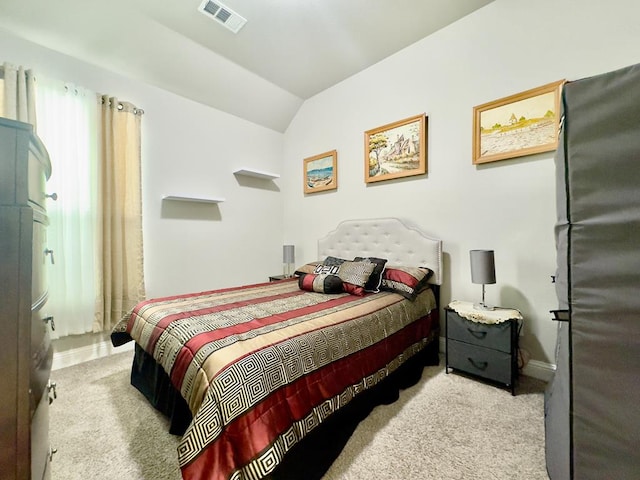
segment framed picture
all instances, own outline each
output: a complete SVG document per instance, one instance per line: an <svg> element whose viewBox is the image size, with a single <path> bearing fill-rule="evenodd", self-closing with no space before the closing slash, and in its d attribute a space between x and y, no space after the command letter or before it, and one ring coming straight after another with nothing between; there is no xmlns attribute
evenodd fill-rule
<svg viewBox="0 0 640 480"><path fill-rule="evenodd" d="M473 136L473 164L479 164L555 150L557 146L559 122L560 92L565 80L561 80L478 106L474 107Z"/></svg>
<svg viewBox="0 0 640 480"><path fill-rule="evenodd" d="M304 193L312 193L329 190L336 189L338 185L337 180L337 150L327 152L304 159L303 177L304 185Z"/></svg>
<svg viewBox="0 0 640 480"><path fill-rule="evenodd" d="M365 160L364 167L366 183L374 182L416 175L425 174L427 170L426 151L426 130L427 118L424 113L406 119L366 131L364 140L365 152Z"/></svg>

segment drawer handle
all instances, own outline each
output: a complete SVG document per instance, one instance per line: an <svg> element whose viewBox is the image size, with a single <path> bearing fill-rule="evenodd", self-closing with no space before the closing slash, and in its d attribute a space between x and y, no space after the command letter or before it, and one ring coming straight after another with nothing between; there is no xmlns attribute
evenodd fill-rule
<svg viewBox="0 0 640 480"><path fill-rule="evenodd" d="M473 336L478 339L483 339L486 337L487 333L487 331L480 331L472 330L471 328L467 328L468 332Z"/></svg>
<svg viewBox="0 0 640 480"><path fill-rule="evenodd" d="M45 324L49 323L50 321L52 331L55 331L55 326L54 317L52 316L48 316L42 319Z"/></svg>
<svg viewBox="0 0 640 480"><path fill-rule="evenodd" d="M50 447L49 452L49 461L51 462L53 459L53 455L57 453L58 450L56 448Z"/></svg>
<svg viewBox="0 0 640 480"><path fill-rule="evenodd" d="M44 250L45 257L46 255L50 255L51 257L51 264L54 265L55 263L54 255L54 251L48 248Z"/></svg>
<svg viewBox="0 0 640 480"><path fill-rule="evenodd" d="M51 198L52 200L57 201L58 197L57 193L53 192L55 193L49 194L45 194L46 199L47 198Z"/></svg>
<svg viewBox="0 0 640 480"><path fill-rule="evenodd" d="M49 404L53 403L54 400L57 399L57 393L56 389L57 385L56 383L49 380L47 385L47 389L49 393Z"/></svg>
<svg viewBox="0 0 640 480"><path fill-rule="evenodd" d="M473 359L474 358L468 357L468 361L477 369L481 370L485 370L488 366L488 362L484 361L478 362Z"/></svg>

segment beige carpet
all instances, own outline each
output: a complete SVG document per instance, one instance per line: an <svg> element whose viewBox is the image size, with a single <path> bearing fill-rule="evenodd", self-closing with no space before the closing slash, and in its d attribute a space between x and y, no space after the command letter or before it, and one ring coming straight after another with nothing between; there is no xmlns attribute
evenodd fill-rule
<svg viewBox="0 0 640 480"><path fill-rule="evenodd" d="M325 476L323 480L370 480L426 479L449 480L548 480L544 462L543 383L523 376L515 398L507 391L455 374L445 374L443 366L425 368L422 379L417 385L402 392L399 400L391 405L377 407L360 425L339 457ZM108 479L180 480L176 450L178 438L167 433L168 424L128 382L132 351L52 372L52 379L57 382L58 399L51 405L51 442L57 450L52 463L52 480Z"/></svg>

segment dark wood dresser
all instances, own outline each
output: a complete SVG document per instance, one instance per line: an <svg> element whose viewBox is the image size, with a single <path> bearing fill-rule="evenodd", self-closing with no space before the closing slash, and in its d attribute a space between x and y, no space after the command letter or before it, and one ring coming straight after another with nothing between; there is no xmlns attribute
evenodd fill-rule
<svg viewBox="0 0 640 480"><path fill-rule="evenodd" d="M51 174L51 166L47 151L29 124L0 118L0 370L2 377L0 395L0 476L3 480L45 479L50 477L49 465L53 451L49 441L49 404L55 396L55 386L49 381L53 352L51 346L49 330L53 324L53 318L46 315L47 289L46 264L54 261L53 252L46 245L47 212L45 184Z"/></svg>

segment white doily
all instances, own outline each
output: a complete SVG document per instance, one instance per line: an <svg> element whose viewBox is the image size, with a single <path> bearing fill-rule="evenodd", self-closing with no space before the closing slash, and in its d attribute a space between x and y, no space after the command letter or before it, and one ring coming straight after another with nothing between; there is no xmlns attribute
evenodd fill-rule
<svg viewBox="0 0 640 480"><path fill-rule="evenodd" d="M454 300L448 306L452 309L459 315L464 318L478 323L495 324L510 320L523 320L522 314L518 310L509 308L503 308L497 307L493 310L483 310L475 309L472 302L469 302Z"/></svg>

